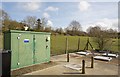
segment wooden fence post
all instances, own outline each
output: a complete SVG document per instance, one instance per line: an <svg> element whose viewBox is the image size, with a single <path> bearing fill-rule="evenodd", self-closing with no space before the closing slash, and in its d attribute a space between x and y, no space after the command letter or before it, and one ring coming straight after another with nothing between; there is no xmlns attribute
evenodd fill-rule
<svg viewBox="0 0 120 77"><path fill-rule="evenodd" d="M69 62L69 53L67 53L67 62Z"/></svg>
<svg viewBox="0 0 120 77"><path fill-rule="evenodd" d="M80 37L78 40L78 52L80 48L80 46L79 48L80 44Z"/></svg>
<svg viewBox="0 0 120 77"><path fill-rule="evenodd" d="M94 59L95 58L91 57L91 68L94 68Z"/></svg>
<svg viewBox="0 0 120 77"><path fill-rule="evenodd" d="M85 74L85 60L82 60L82 74Z"/></svg>
<svg viewBox="0 0 120 77"><path fill-rule="evenodd" d="M67 62L69 62L69 57L68 46L68 38L66 36L66 50L67 58Z"/></svg>

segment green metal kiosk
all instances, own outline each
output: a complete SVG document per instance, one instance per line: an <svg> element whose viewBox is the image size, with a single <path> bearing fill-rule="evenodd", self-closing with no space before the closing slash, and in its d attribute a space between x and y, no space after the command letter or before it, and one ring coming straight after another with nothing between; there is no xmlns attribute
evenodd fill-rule
<svg viewBox="0 0 120 77"><path fill-rule="evenodd" d="M49 62L50 60L50 33L44 32L37 32L25 31L12 30L4 32L4 49L13 51L11 53L11 69L15 69L20 68L27 66L29 66L35 64Z"/></svg>

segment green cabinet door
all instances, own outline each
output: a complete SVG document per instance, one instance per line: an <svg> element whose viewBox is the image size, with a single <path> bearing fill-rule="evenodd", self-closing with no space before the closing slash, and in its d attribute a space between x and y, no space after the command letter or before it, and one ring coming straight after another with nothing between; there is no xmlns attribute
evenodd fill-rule
<svg viewBox="0 0 120 77"><path fill-rule="evenodd" d="M45 35L46 41L45 43L47 47L46 48L46 54L47 58L46 56L46 62L49 62L50 60L50 35Z"/></svg>
<svg viewBox="0 0 120 77"><path fill-rule="evenodd" d="M46 42L45 35L35 35L35 63L42 63L46 61L47 57L46 47L46 43L44 42Z"/></svg>
<svg viewBox="0 0 120 77"><path fill-rule="evenodd" d="M17 39L18 35L17 33L11 33L11 43L10 41L11 45L10 43L12 53L11 56L11 68L14 69L18 68L19 67L17 63L18 63L18 59L19 53L18 54L19 48L19 43L18 45L19 40ZM9 38L10 38L10 37L9 36Z"/></svg>
<svg viewBox="0 0 120 77"><path fill-rule="evenodd" d="M23 67L26 66L34 64L33 63L33 36L30 34L21 34L19 41L19 67Z"/></svg>

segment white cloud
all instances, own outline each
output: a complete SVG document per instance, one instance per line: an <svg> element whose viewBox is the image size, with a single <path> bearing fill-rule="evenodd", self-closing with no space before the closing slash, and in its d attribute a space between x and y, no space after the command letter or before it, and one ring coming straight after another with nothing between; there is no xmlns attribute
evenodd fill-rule
<svg viewBox="0 0 120 77"><path fill-rule="evenodd" d="M39 9L41 5L40 3L36 2L20 2L22 3L18 3L17 7L23 9L27 11L39 11Z"/></svg>
<svg viewBox="0 0 120 77"><path fill-rule="evenodd" d="M17 2L79 2L81 0L17 0ZM119 0L87 0L85 1L94 2L119 2ZM16 2L16 0L2 0L2 2Z"/></svg>
<svg viewBox="0 0 120 77"><path fill-rule="evenodd" d="M81 11L87 11L89 9L90 5L87 1L81 1L78 6L78 7L80 10Z"/></svg>
<svg viewBox="0 0 120 77"><path fill-rule="evenodd" d="M51 16L46 12L44 14L43 12L43 17L48 18Z"/></svg>
<svg viewBox="0 0 120 77"><path fill-rule="evenodd" d="M51 26L49 27L53 26L53 22L49 20L47 22L47 26Z"/></svg>
<svg viewBox="0 0 120 77"><path fill-rule="evenodd" d="M94 23L93 23L86 25L87 26L83 29L87 28L86 29L90 26L94 27L95 26L97 25L102 27L102 29L110 29L111 28L118 31L118 19L111 19L106 18L102 19Z"/></svg>
<svg viewBox="0 0 120 77"><path fill-rule="evenodd" d="M44 10L47 11L58 11L60 9L56 7L49 6L49 7Z"/></svg>

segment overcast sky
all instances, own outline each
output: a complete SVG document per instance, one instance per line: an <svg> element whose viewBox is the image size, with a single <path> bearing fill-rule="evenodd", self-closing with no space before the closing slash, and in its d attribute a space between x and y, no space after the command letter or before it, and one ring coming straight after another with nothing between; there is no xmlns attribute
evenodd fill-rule
<svg viewBox="0 0 120 77"><path fill-rule="evenodd" d="M81 1L79 2L2 2L2 9L4 9L10 16L13 20L21 21L22 20L27 16L36 16L38 18L42 18L44 17L48 19L48 24L52 26L53 27L57 28L62 27L64 28L68 26L72 20L75 20L79 22L82 26L82 30L86 31L86 29L90 26L100 25L105 29L107 28L118 29L118 2L93 2Z"/></svg>

